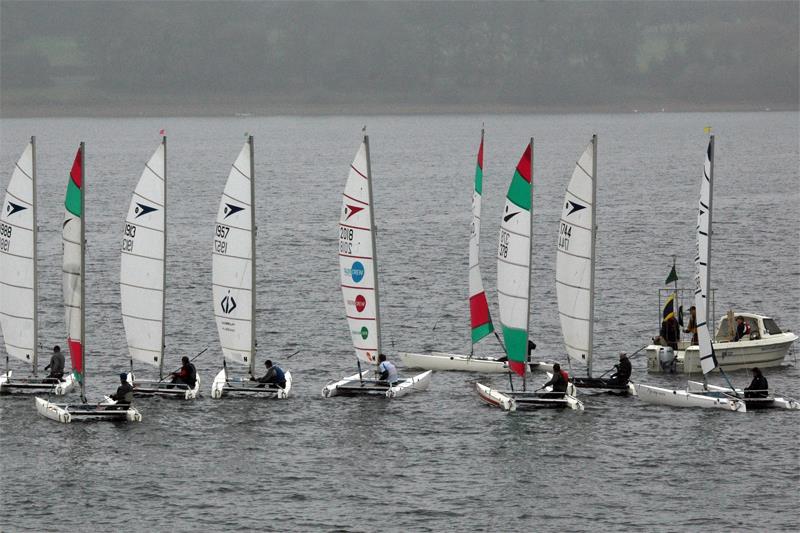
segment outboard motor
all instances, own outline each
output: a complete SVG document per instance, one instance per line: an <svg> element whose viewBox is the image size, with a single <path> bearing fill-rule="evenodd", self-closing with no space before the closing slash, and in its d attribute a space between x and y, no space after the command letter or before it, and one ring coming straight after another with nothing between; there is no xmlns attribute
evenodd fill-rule
<svg viewBox="0 0 800 533"><path fill-rule="evenodd" d="M675 373L676 369L676 358L672 347L663 347L663 346L659 348L658 357L659 361L662 371L666 372Z"/></svg>

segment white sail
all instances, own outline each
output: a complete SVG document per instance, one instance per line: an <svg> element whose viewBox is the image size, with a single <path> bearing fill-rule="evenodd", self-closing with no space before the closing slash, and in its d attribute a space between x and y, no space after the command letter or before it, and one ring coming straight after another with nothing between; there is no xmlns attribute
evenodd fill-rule
<svg viewBox="0 0 800 533"><path fill-rule="evenodd" d="M586 363L590 376L591 370L593 319L594 237L594 216L596 189L596 138L593 138L577 162L566 192L559 225L556 261L556 282L559 316L565 347L569 358Z"/></svg>
<svg viewBox="0 0 800 533"><path fill-rule="evenodd" d="M377 284L377 268L374 245L374 215L372 209L371 175L369 165L368 139L366 135L352 163L345 187L339 225L339 257L341 286L348 323L356 355L359 360L376 365L380 347L380 335L378 291Z"/></svg>
<svg viewBox="0 0 800 533"><path fill-rule="evenodd" d="M529 332L532 202L532 139L518 164L507 193L501 224L497 254L497 285L500 320L510 368L519 374L524 375Z"/></svg>
<svg viewBox="0 0 800 533"><path fill-rule="evenodd" d="M35 196L34 143L33 138L17 162L8 185L0 217L0 320L7 354L32 364L36 369L36 265Z"/></svg>
<svg viewBox="0 0 800 533"><path fill-rule="evenodd" d="M698 341L702 371L706 374L716 368L717 364L713 349L708 322L708 292L710 280L710 257L712 226L712 210L714 137L711 136L707 150L701 182L698 210L697 235L697 253L695 258L696 274L695 300Z"/></svg>
<svg viewBox="0 0 800 533"><path fill-rule="evenodd" d="M254 234L253 201L252 136L241 150L229 174L219 207L215 226L212 267L213 298L216 321L221 345L225 359L230 362L249 366L252 372L254 368L255 349L254 342Z"/></svg>
<svg viewBox="0 0 800 533"><path fill-rule="evenodd" d="M122 313L130 357L136 361L163 368L163 359L165 271L166 213L165 205L166 173L166 139L164 139L145 166L132 198L126 218L122 239L120 283Z"/></svg>

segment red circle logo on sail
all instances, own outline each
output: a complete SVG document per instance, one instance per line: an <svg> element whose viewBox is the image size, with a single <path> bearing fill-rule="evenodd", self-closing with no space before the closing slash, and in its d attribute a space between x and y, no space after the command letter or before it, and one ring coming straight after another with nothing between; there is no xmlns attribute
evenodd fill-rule
<svg viewBox="0 0 800 533"><path fill-rule="evenodd" d="M363 295L360 294L355 297L355 305L357 312L361 312L365 309L366 305L366 300Z"/></svg>

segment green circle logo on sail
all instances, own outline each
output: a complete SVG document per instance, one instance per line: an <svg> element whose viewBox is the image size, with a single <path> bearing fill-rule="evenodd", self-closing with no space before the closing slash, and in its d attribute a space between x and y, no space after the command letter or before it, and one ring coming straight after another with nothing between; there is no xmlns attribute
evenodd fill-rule
<svg viewBox="0 0 800 533"><path fill-rule="evenodd" d="M365 340L368 338L369 334L368 328L365 326L363 326L360 331L360 334L363 340Z"/></svg>

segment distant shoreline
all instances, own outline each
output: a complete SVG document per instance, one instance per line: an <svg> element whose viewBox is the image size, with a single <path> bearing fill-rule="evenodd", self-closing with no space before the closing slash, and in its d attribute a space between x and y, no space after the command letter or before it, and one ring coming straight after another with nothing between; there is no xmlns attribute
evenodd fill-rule
<svg viewBox="0 0 800 533"><path fill-rule="evenodd" d="M239 117L373 115L524 114L656 113L661 112L775 112L798 111L800 105L725 103L699 104L683 102L666 102L662 104L631 104L587 105L581 106L551 105L453 104L274 104L251 104L227 102L169 103L101 104L97 105L48 103L44 104L28 103L22 104L0 103L0 118L126 118L149 117Z"/></svg>

